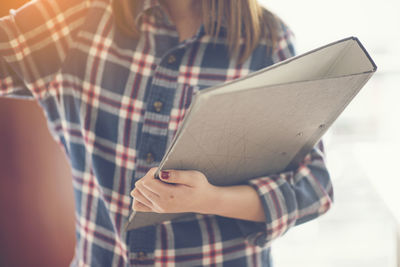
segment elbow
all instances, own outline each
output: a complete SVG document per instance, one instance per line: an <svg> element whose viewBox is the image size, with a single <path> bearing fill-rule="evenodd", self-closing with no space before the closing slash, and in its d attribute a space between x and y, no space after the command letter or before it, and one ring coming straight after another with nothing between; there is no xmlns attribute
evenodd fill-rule
<svg viewBox="0 0 400 267"><path fill-rule="evenodd" d="M334 200L334 192L329 173L326 169L318 169L318 171L315 169L311 171L309 170L308 175L304 177L308 179L303 179L301 183L298 184L297 192L296 197L297 195L298 212L297 216L296 225L303 223L321 216L325 214L332 208Z"/></svg>
<svg viewBox="0 0 400 267"><path fill-rule="evenodd" d="M334 195L333 188L331 180L330 175L327 169L325 168L323 172L323 174L319 174L318 177L313 177L318 188L316 190L317 194L319 198L319 207L317 212L320 216L326 213L332 208L334 200Z"/></svg>
<svg viewBox="0 0 400 267"><path fill-rule="evenodd" d="M321 198L319 202L319 208L317 212L320 215L322 215L326 213L330 210L333 205L333 190L331 186L325 193Z"/></svg>

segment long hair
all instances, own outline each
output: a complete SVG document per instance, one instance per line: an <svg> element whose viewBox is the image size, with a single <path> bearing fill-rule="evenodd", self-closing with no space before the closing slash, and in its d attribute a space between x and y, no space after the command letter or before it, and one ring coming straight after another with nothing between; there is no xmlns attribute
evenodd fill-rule
<svg viewBox="0 0 400 267"><path fill-rule="evenodd" d="M201 2L202 22L204 26L206 34L212 37L218 37L223 24L227 29L227 43L231 55L239 55L239 62L241 63L247 59L258 44L261 38L266 37L269 41L272 47L276 47L278 40L278 25L277 18L270 12L261 7L257 0L196 0ZM134 16L137 6L136 2L140 0L113 0L113 10L115 19L118 26L124 33L137 38L139 35L139 31L135 22ZM241 45L241 39L244 43L244 50L239 52Z"/></svg>

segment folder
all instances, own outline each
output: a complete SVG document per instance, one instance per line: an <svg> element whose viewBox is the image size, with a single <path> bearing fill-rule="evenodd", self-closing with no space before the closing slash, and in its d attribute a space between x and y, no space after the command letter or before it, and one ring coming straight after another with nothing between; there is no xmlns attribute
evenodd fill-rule
<svg viewBox="0 0 400 267"><path fill-rule="evenodd" d="M199 91L195 95L182 123L159 165L156 175L162 170L174 169L181 170L197 170L203 172L211 184L222 186L242 184L250 179L290 170L296 168L298 164L313 147L375 72L377 67L365 49L356 37L349 37L273 65L236 80ZM126 231L174 219L188 214L162 214L137 212L133 211L126 226Z"/></svg>

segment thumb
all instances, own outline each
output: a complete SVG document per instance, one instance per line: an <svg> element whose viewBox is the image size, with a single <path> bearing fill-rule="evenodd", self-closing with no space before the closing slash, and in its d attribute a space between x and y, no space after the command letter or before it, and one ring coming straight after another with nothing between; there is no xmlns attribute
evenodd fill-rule
<svg viewBox="0 0 400 267"><path fill-rule="evenodd" d="M172 170L164 170L160 172L159 178L163 181L167 183L176 184L180 184L190 186L194 186L197 180L195 176L193 171Z"/></svg>

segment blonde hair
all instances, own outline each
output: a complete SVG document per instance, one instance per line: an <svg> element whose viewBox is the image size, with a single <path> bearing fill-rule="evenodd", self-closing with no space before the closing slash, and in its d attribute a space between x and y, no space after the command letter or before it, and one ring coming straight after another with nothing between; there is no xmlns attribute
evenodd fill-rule
<svg viewBox="0 0 400 267"><path fill-rule="evenodd" d="M219 34L223 23L227 30L227 43L231 55L239 55L239 63L243 62L247 59L263 37L270 41L272 47L276 47L278 40L278 25L277 18L270 12L265 9L255 0L194 0L201 1L202 19L206 34L216 38ZM113 0L113 10L116 22L118 26L124 33L137 38L139 33L134 17L137 0ZM242 37L244 44L244 51L239 51Z"/></svg>

